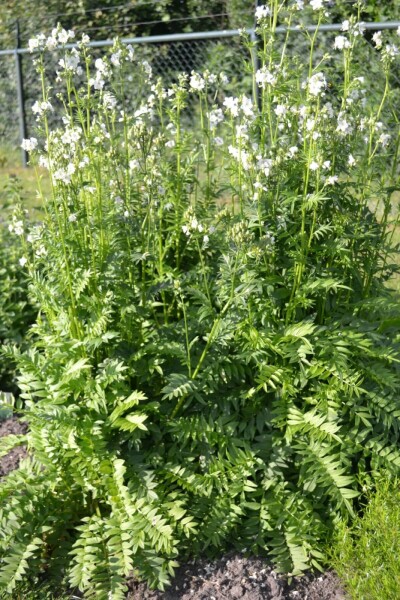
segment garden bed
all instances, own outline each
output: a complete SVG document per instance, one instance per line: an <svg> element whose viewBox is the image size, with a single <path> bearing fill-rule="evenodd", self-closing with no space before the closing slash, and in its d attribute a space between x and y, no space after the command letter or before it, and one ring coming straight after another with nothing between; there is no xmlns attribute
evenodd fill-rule
<svg viewBox="0 0 400 600"><path fill-rule="evenodd" d="M170 588L165 592L150 590L148 586L133 579L129 581L128 600L325 600L346 600L339 579L331 571L324 574L308 574L302 577L294 577L290 584L286 577L278 574L259 557L245 557L239 554L229 554L218 560L201 559L184 564L177 570L175 578ZM19 466L21 459L26 456L26 449L18 446L0 460L0 478ZM25 433L27 426L14 417L0 423L0 437Z"/></svg>

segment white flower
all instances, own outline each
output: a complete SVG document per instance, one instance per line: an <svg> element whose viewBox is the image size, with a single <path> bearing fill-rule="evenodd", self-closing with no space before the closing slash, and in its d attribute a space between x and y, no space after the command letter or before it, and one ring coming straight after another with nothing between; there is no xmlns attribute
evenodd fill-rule
<svg viewBox="0 0 400 600"><path fill-rule="evenodd" d="M47 38L46 43L46 48L51 51L55 49L56 48L58 44L58 40L57 35L58 34L57 29L53 29L51 35Z"/></svg>
<svg viewBox="0 0 400 600"><path fill-rule="evenodd" d="M291 159L292 158L297 154L298 150L299 150L297 146L293 146L289 148L288 155Z"/></svg>
<svg viewBox="0 0 400 600"><path fill-rule="evenodd" d="M265 5L260 5L262 6L257 6L255 13L255 16L258 22L269 17L271 13L270 8Z"/></svg>
<svg viewBox="0 0 400 600"><path fill-rule="evenodd" d="M263 172L266 177L269 177L272 168L274 163L272 159L264 158L260 155L258 155L257 158L257 168Z"/></svg>
<svg viewBox="0 0 400 600"><path fill-rule="evenodd" d="M342 31L349 31L350 27L350 21L348 20L346 20L342 22Z"/></svg>
<svg viewBox="0 0 400 600"><path fill-rule="evenodd" d="M68 220L71 224L72 223L77 221L77 215L75 213L71 213L68 218Z"/></svg>
<svg viewBox="0 0 400 600"><path fill-rule="evenodd" d="M9 223L8 229L10 233L14 233L19 236L23 235L24 230L23 229L23 221L19 220L18 219L17 221L15 217L13 219L13 223Z"/></svg>
<svg viewBox="0 0 400 600"><path fill-rule="evenodd" d="M336 184L338 180L338 176L336 175L334 175L327 178L326 183L328 185L332 185Z"/></svg>
<svg viewBox="0 0 400 600"><path fill-rule="evenodd" d="M28 259L24 256L23 256L19 259L19 263L21 267L24 267L28 261Z"/></svg>
<svg viewBox="0 0 400 600"><path fill-rule="evenodd" d="M28 48L31 53L36 50L42 50L46 42L46 38L44 34L40 34L34 38L33 38L28 41Z"/></svg>
<svg viewBox="0 0 400 600"><path fill-rule="evenodd" d="M284 117L287 111L287 107L283 105L279 104L274 110L275 114L279 117Z"/></svg>
<svg viewBox="0 0 400 600"><path fill-rule="evenodd" d="M270 85L272 86L276 85L277 79L276 75L272 74L265 66L261 69L257 70L256 75L255 73L256 83L257 83L259 87L263 87L263 89L266 85Z"/></svg>
<svg viewBox="0 0 400 600"><path fill-rule="evenodd" d="M70 145L74 145L80 140L81 136L81 131L79 128L75 127L76 128L70 128L65 130L65 131L61 137L61 141L65 144Z"/></svg>
<svg viewBox="0 0 400 600"><path fill-rule="evenodd" d="M33 104L32 108L32 112L36 114L38 119L46 112L53 111L53 107L49 101L37 101Z"/></svg>
<svg viewBox="0 0 400 600"><path fill-rule="evenodd" d="M244 170L249 170L251 165L251 159L250 154L246 151L242 149L239 149L231 145L228 148L228 153L240 163Z"/></svg>
<svg viewBox="0 0 400 600"><path fill-rule="evenodd" d="M207 246L209 241L209 237L208 235L204 235L203 240L203 245L206 246Z"/></svg>
<svg viewBox="0 0 400 600"><path fill-rule="evenodd" d="M316 161L312 161L309 166L309 169L312 171L317 171L319 169L319 165Z"/></svg>
<svg viewBox="0 0 400 600"><path fill-rule="evenodd" d="M201 76L201 75L193 71L192 70L191 77L189 83L190 86L192 90L196 91L200 91L204 89L205 87L205 81Z"/></svg>
<svg viewBox="0 0 400 600"><path fill-rule="evenodd" d="M335 49L341 50L345 49L350 48L351 44L349 40L344 36L340 35L335 37L334 48Z"/></svg>
<svg viewBox="0 0 400 600"><path fill-rule="evenodd" d="M170 148L171 148L175 147L176 143L175 144L175 140L171 140L165 143L165 147Z"/></svg>
<svg viewBox="0 0 400 600"><path fill-rule="evenodd" d="M103 97L103 104L105 108L111 110L115 109L115 108L117 104L117 99L109 92L104 92Z"/></svg>
<svg viewBox="0 0 400 600"><path fill-rule="evenodd" d="M338 122L336 130L339 133L345 136L346 135L350 135L353 131L353 127L349 121L347 121L343 113L339 113L338 118Z"/></svg>
<svg viewBox="0 0 400 600"><path fill-rule="evenodd" d="M325 161L324 160L322 167L325 169L330 169L331 165L331 161L329 160Z"/></svg>
<svg viewBox="0 0 400 600"><path fill-rule="evenodd" d="M83 71L79 67L80 57L78 51L74 48L69 55L65 55L65 59L60 59L59 64L61 67L67 71L76 72L79 74Z"/></svg>
<svg viewBox="0 0 400 600"><path fill-rule="evenodd" d="M383 41L382 40L382 31L378 31L373 34L372 39L375 44L376 48L378 49L382 48Z"/></svg>
<svg viewBox="0 0 400 600"><path fill-rule="evenodd" d="M63 45L68 43L69 40L74 38L75 37L75 33L71 30L67 31L65 29L61 29L58 34L58 37L59 43Z"/></svg>
<svg viewBox="0 0 400 600"><path fill-rule="evenodd" d="M36 138L32 137L31 138L23 140L21 146L25 151L30 152L36 149L38 142Z"/></svg>
<svg viewBox="0 0 400 600"><path fill-rule="evenodd" d="M251 99L245 96L241 99L241 108L244 115L248 117L252 117L254 116L254 112L253 103Z"/></svg>
<svg viewBox="0 0 400 600"><path fill-rule="evenodd" d="M399 26L396 31L397 35L400 36L400 26Z"/></svg>
<svg viewBox="0 0 400 600"><path fill-rule="evenodd" d="M245 125L237 125L236 128L236 136L237 140L248 140L248 127Z"/></svg>
<svg viewBox="0 0 400 600"><path fill-rule="evenodd" d="M73 174L75 171L75 167L72 163L68 165L66 169L64 168L60 168L56 170L53 174L54 179L57 181L61 181L65 184L67 185L71 182L71 178Z"/></svg>
<svg viewBox="0 0 400 600"><path fill-rule="evenodd" d="M147 61L143 61L142 64L143 69L145 73L146 74L147 74L149 79L151 79L152 75L152 68L149 62Z"/></svg>
<svg viewBox="0 0 400 600"><path fill-rule="evenodd" d="M391 58L392 58L396 57L399 53L399 51L398 47L393 44L387 44L385 47L385 55Z"/></svg>
<svg viewBox="0 0 400 600"><path fill-rule="evenodd" d="M140 165L139 160L135 159L129 162L129 167L131 171L138 169Z"/></svg>
<svg viewBox="0 0 400 600"><path fill-rule="evenodd" d="M310 6L314 9L312 10L320 10L324 8L324 0L311 0L310 2Z"/></svg>
<svg viewBox="0 0 400 600"><path fill-rule="evenodd" d="M217 136L217 137L214 138L214 142L216 146L222 146L224 142L223 138Z"/></svg>
<svg viewBox="0 0 400 600"><path fill-rule="evenodd" d="M95 62L95 66L96 70L102 73L106 74L108 71L108 67L104 60L100 58L97 58Z"/></svg>
<svg viewBox="0 0 400 600"><path fill-rule="evenodd" d="M222 109L218 108L210 112L209 117L210 128L212 129L215 128L218 124L222 122L224 118L224 115Z"/></svg>
<svg viewBox="0 0 400 600"><path fill-rule="evenodd" d="M35 253L37 257L45 256L47 255L47 251L44 245L41 245L36 251Z"/></svg>
<svg viewBox="0 0 400 600"><path fill-rule="evenodd" d="M49 170L51 166L51 162L50 158L49 158L42 155L39 156L39 160L38 162L40 167L44 168L48 170Z"/></svg>
<svg viewBox="0 0 400 600"><path fill-rule="evenodd" d="M38 49L39 45L39 42L37 38L33 38L28 40L28 48L30 53L34 52L34 50Z"/></svg>
<svg viewBox="0 0 400 600"><path fill-rule="evenodd" d="M83 34L81 40L80 44L83 46L85 46L89 44L90 42L90 38L87 34Z"/></svg>
<svg viewBox="0 0 400 600"><path fill-rule="evenodd" d="M223 103L227 110L233 117L237 117L239 113L239 102L238 98L230 97L226 97Z"/></svg>
<svg viewBox="0 0 400 600"><path fill-rule="evenodd" d="M309 118L308 118L305 123L307 131L312 131L314 128L316 123L315 119Z"/></svg>
<svg viewBox="0 0 400 600"><path fill-rule="evenodd" d="M390 134L388 134L382 133L379 138L378 141L378 143L382 144L383 148L387 146L389 142L391 137Z"/></svg>
<svg viewBox="0 0 400 600"><path fill-rule="evenodd" d="M113 65L117 67L120 67L121 63L120 60L122 52L121 49L119 49L111 55L111 59L110 60Z"/></svg>
<svg viewBox="0 0 400 600"><path fill-rule="evenodd" d="M321 94L326 87L327 83L324 74L321 72L319 72L309 78L308 83L308 89L311 96L317 96Z"/></svg>
<svg viewBox="0 0 400 600"><path fill-rule="evenodd" d="M351 167L355 165L356 163L356 161L352 154L350 154L348 158L348 165Z"/></svg>

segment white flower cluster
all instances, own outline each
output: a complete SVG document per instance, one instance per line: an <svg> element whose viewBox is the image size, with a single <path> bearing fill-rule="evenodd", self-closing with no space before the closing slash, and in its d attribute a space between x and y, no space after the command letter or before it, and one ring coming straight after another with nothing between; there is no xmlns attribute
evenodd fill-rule
<svg viewBox="0 0 400 600"><path fill-rule="evenodd" d="M345 36L341 35L335 37L334 45L334 49L341 50L347 49L351 47L351 43Z"/></svg>
<svg viewBox="0 0 400 600"><path fill-rule="evenodd" d="M95 76L89 79L89 85L93 87L97 90L101 90L105 87L106 80L111 74L111 69L107 63L104 59L98 58L95 62Z"/></svg>
<svg viewBox="0 0 400 600"><path fill-rule="evenodd" d="M256 7L255 16L258 23L262 22L266 19L271 15L271 11L269 7L265 5L261 5Z"/></svg>
<svg viewBox="0 0 400 600"><path fill-rule="evenodd" d="M342 22L342 26L341 29L343 32L347 32L354 37L356 37L360 36L364 34L366 30L365 24L361 22L357 22L353 17L353 19L349 19Z"/></svg>
<svg viewBox="0 0 400 600"><path fill-rule="evenodd" d="M322 72L318 72L310 77L308 80L308 91L311 96L318 96L322 94L326 88L327 84L326 78Z"/></svg>
<svg viewBox="0 0 400 600"><path fill-rule="evenodd" d="M310 0L310 5L313 10L321 10L325 8L324 6L324 2L327 0Z"/></svg>
<svg viewBox="0 0 400 600"><path fill-rule="evenodd" d="M193 233L199 232L197 233L204 233L202 243L205 248L209 244L209 235L205 233L204 227L198 220L190 208L185 215L186 221L186 225L183 225L182 228L183 233L189 238ZM215 227L210 227L208 233L210 234L215 231Z"/></svg>
<svg viewBox="0 0 400 600"><path fill-rule="evenodd" d="M50 36L46 38L45 34L40 34L33 38L28 41L28 48L30 53L37 51L41 51L45 49L54 50L58 46L64 46L71 40L75 37L74 31L68 31L60 27L53 29Z"/></svg>
<svg viewBox="0 0 400 600"><path fill-rule="evenodd" d="M235 158L245 171L249 170L251 166L252 160L251 154L247 151L241 148L234 147L233 145L229 145L228 150L229 154L234 158Z"/></svg>
<svg viewBox="0 0 400 600"><path fill-rule="evenodd" d="M382 31L377 31L373 34L372 39L377 49L381 49L383 44L382 35Z"/></svg>
<svg viewBox="0 0 400 600"><path fill-rule="evenodd" d="M264 66L256 72L255 77L257 85L262 88L266 88L266 85L275 86L277 82L277 75L269 70L266 66Z"/></svg>
<svg viewBox="0 0 400 600"><path fill-rule="evenodd" d="M59 181L67 185L71 183L72 175L76 172L75 164L71 163L64 168L60 168L54 171L53 176L54 180Z"/></svg>
<svg viewBox="0 0 400 600"><path fill-rule="evenodd" d="M23 139L21 146L25 151L30 152L34 151L37 148L38 144L38 140L34 137L32 137L28 139Z"/></svg>
<svg viewBox="0 0 400 600"><path fill-rule="evenodd" d="M64 58L60 59L58 64L60 65L65 72L70 73L74 73L78 75L82 75L83 70L79 63L80 63L80 55L77 49L73 48L70 53L66 53Z"/></svg>
<svg viewBox="0 0 400 600"><path fill-rule="evenodd" d="M226 97L223 104L229 114L233 117L238 117L241 111L244 117L246 117L250 119L254 118L254 106L252 100L245 96L240 97L242 98L232 97Z"/></svg>
<svg viewBox="0 0 400 600"><path fill-rule="evenodd" d="M201 91L205 88L206 84L205 80L204 79L200 74L193 71L192 70L190 81L189 80L190 89L193 91Z"/></svg>
<svg viewBox="0 0 400 600"><path fill-rule="evenodd" d="M199 92L203 90L208 86L214 85L218 83L225 85L228 83L228 79L226 75L222 73L218 76L208 70L205 70L202 75L194 71L191 72L191 76L189 80L189 90L192 92Z"/></svg>
<svg viewBox="0 0 400 600"><path fill-rule="evenodd" d="M37 115L36 116L36 120L40 120L46 113L51 112L54 110L52 104L48 100L46 101L37 101L33 104L32 108L32 112Z"/></svg>
<svg viewBox="0 0 400 600"><path fill-rule="evenodd" d="M219 123L220 124L224 119L224 115L223 112L221 108L218 108L209 112L209 121L210 129L215 129Z"/></svg>
<svg viewBox="0 0 400 600"><path fill-rule="evenodd" d="M13 233L18 236L22 236L24 232L24 224L22 220L17 216L13 214L12 222L9 224L8 229L10 233Z"/></svg>

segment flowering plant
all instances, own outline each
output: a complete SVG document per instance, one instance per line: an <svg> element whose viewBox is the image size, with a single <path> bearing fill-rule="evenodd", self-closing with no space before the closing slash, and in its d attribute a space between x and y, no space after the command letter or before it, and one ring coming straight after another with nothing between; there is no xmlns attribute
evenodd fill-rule
<svg viewBox="0 0 400 600"><path fill-rule="evenodd" d="M258 8L259 66L253 70L253 94L224 95L225 77L207 72L184 74L168 89L153 77L150 63L135 64L143 73L148 96L133 111L124 88L124 70L135 62L134 49L116 42L109 55L93 61L86 36L71 50L62 45L73 35L57 28L49 39L40 36L32 44L43 85L43 98L34 106L38 116L38 141L28 140L33 161L49 169L52 197L43 199L45 220L26 235L30 250L26 265L41 312L33 329L37 340L28 353L14 352L21 370L19 383L26 406L28 459L0 485L3 557L0 581L9 593L29 569L57 571L91 598L124 598L125 578L131 571L161 588L168 583L179 557L229 546L270 554L278 567L294 574L322 563L321 545L341 515L353 515L358 473L382 467L399 471L398 431L399 357L396 331L398 309L385 284L397 270L391 259L396 250L392 240L398 219L392 217L392 191L397 188L398 122L391 112L390 69L398 50L392 45L382 50L383 89L377 106L367 92L367 81L352 58L355 45L362 43L362 28L355 17L346 23L331 52L340 54L341 72L328 55L315 62L319 26L326 17L326 1L312 0L307 8L318 22L314 33L303 30L310 47L306 63L290 49L291 31L304 3L272 3ZM57 78L65 83L65 92L55 99L47 84L42 52L56 45L62 47ZM57 101L65 107L60 128L50 129L48 118ZM186 116L189 96L197 97L198 109L188 130ZM288 25L281 48L277 43L278 20Z"/></svg>

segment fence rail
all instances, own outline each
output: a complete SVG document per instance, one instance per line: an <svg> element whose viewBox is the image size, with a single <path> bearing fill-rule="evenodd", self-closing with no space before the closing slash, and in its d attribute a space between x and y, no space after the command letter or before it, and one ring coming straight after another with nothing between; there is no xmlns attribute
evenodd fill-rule
<svg viewBox="0 0 400 600"><path fill-rule="evenodd" d="M0 97L0 104L5 105L9 104L12 96L17 109L8 120L9 124L18 125L18 137L20 141L26 137L29 130L25 108L29 87L26 83L24 75L25 71L22 64L22 58L29 53L28 48L20 47L18 25L16 31L16 48L0 50L0 56L5 60L14 57L14 67L10 65L2 72L3 85L7 84L7 77L10 88L15 87L9 94L9 103ZM236 29L165 35L121 38L122 43L135 45L143 47L164 44L177 44L181 43L196 44L209 42L214 43L240 37L240 31ZM388 21L386 22L367 22L361 23L366 30L372 31L385 30L394 30L400 28L400 21ZM318 29L321 33L337 32L342 30L342 23L322 24ZM99 49L109 47L114 44L114 40L107 39L94 41L87 44L91 47ZM177 71L186 69L190 61L185 61L181 50L176 52ZM316 32L317 26L313 25L289 28L290 31L300 33L305 30L309 32ZM251 28L245 30L252 40L257 40L255 29ZM27 153L22 150L22 165L27 166ZM287 33L287 27L277 27L277 33ZM77 43L72 43L65 46L70 49L78 47ZM9 75L3 74L5 70Z"/></svg>

